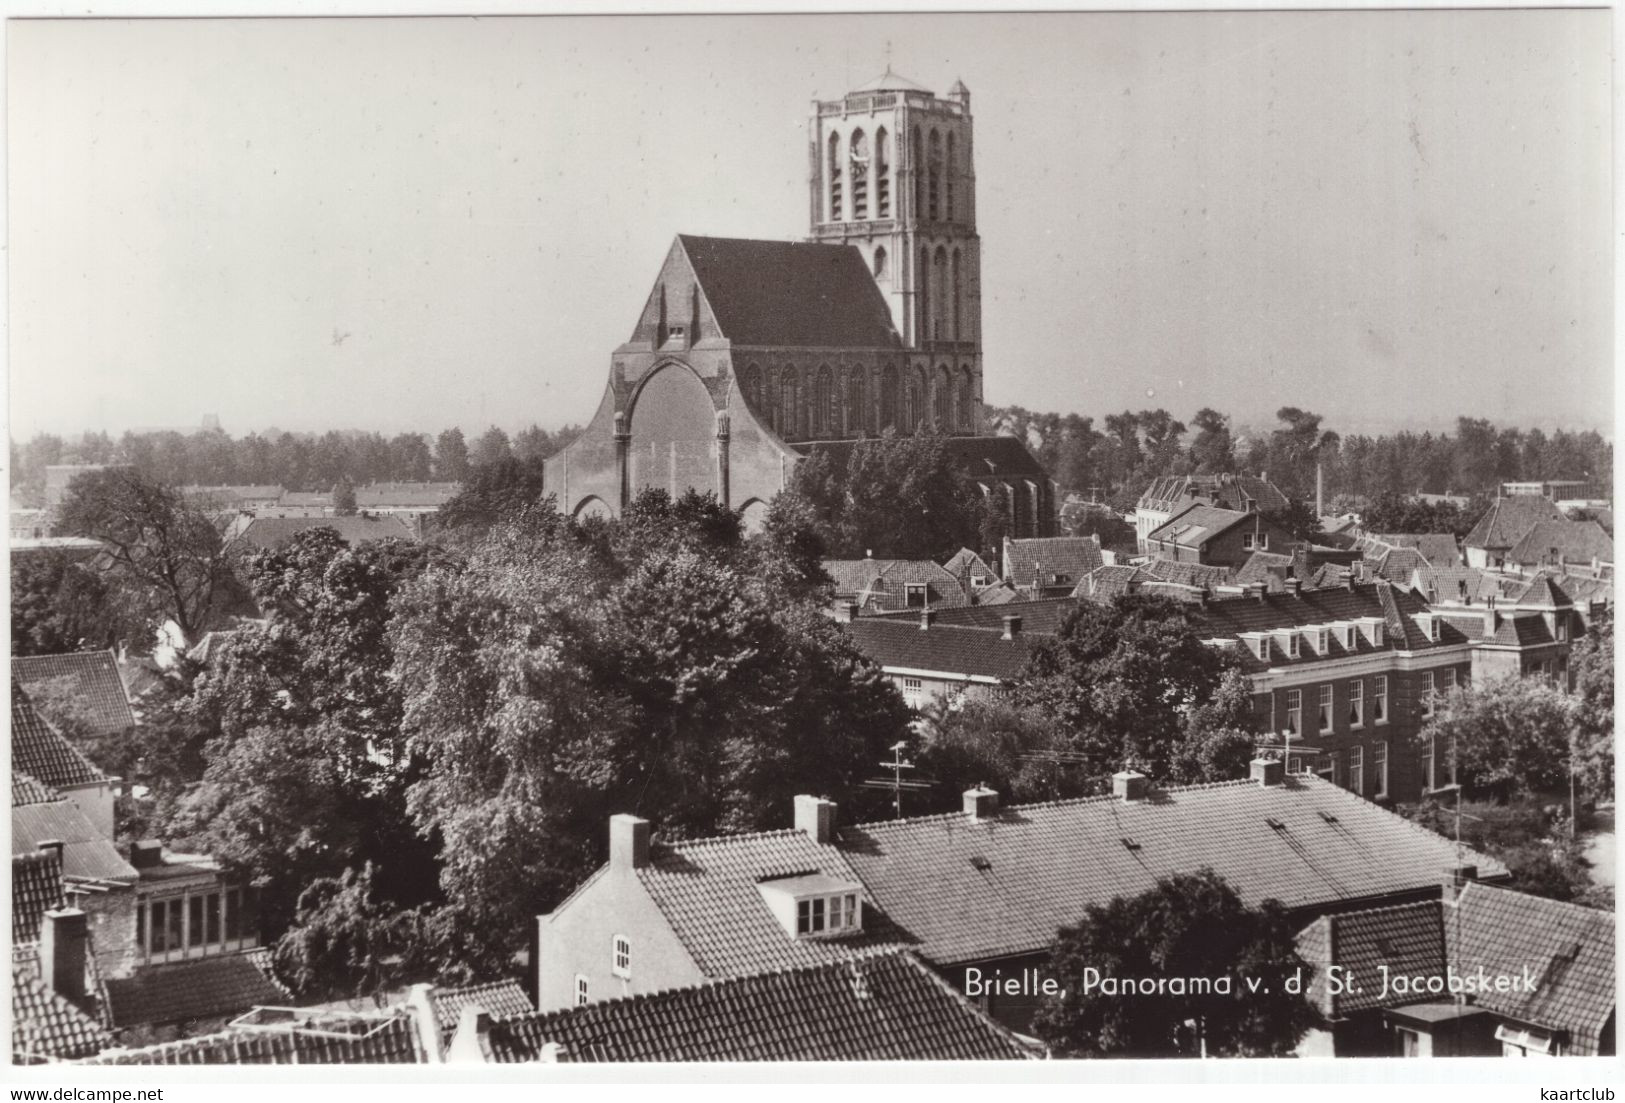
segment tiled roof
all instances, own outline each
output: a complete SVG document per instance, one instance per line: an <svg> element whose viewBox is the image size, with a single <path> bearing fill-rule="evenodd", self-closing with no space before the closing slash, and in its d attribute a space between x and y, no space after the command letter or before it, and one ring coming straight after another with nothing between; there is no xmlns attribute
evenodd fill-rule
<svg viewBox="0 0 1625 1103"><path fill-rule="evenodd" d="M1596 521L1546 520L1533 525L1508 551L1506 557L1510 562L1522 564L1549 563L1554 565L1564 560L1584 563L1613 561L1614 549L1612 540Z"/></svg>
<svg viewBox="0 0 1625 1103"><path fill-rule="evenodd" d="M1013 807L980 821L958 814L859 825L839 830L841 850L902 936L913 939L924 956L939 965L1042 951L1052 943L1060 926L1076 922L1088 905L1144 891L1169 874L1211 867L1251 906L1273 897L1292 909L1305 909L1431 890L1455 856L1453 843L1316 776L1296 775L1270 788L1248 780L1156 791L1147 800L1128 803L1111 796ZM1506 876L1506 868L1489 857L1469 853L1483 876Z"/></svg>
<svg viewBox="0 0 1625 1103"><path fill-rule="evenodd" d="M1414 549L1427 561L1427 565L1436 568L1456 567L1463 564L1462 556L1454 536L1448 533L1431 534L1375 534L1371 538L1393 547Z"/></svg>
<svg viewBox="0 0 1625 1103"><path fill-rule="evenodd" d="M252 953L232 953L140 970L129 978L105 980L108 1019L115 1029L141 1024L164 1024L236 1013L261 1005L273 1005L289 1001L292 995L268 976L266 969L255 961Z"/></svg>
<svg viewBox="0 0 1625 1103"><path fill-rule="evenodd" d="M1049 537L1014 539L1006 538L1004 545L1005 580L1018 588L1061 586L1074 587L1086 575L1104 564L1099 542L1089 537Z"/></svg>
<svg viewBox="0 0 1625 1103"><path fill-rule="evenodd" d="M859 560L825 560L822 565L834 581L836 596L857 601L870 611L894 611L908 608L908 584L925 584L927 597L932 607L968 605L967 592L959 577L931 560L891 560L866 558Z"/></svg>
<svg viewBox="0 0 1625 1103"><path fill-rule="evenodd" d="M1139 499L1139 508L1160 512L1173 512L1194 500L1200 500L1229 509L1243 509L1246 499L1251 498L1259 511L1268 513L1287 508L1289 503L1284 494L1270 482L1253 476L1212 475L1208 476L1168 476L1155 479Z"/></svg>
<svg viewBox="0 0 1625 1103"><path fill-rule="evenodd" d="M1530 581L1529 585L1517 599L1517 607L1524 608L1554 610L1573 607L1573 602L1560 584L1549 574L1543 572Z"/></svg>
<svg viewBox="0 0 1625 1103"><path fill-rule="evenodd" d="M11 860L12 941L14 945L37 941L40 935L40 927L45 911L64 906L61 861L53 850L14 854Z"/></svg>
<svg viewBox="0 0 1625 1103"><path fill-rule="evenodd" d="M547 1042L562 1046L561 1061L822 1061L1023 1059L1032 1056L1021 1043L908 953L877 954L603 1002L546 1014L534 1013L493 1023L491 1035L493 1057L503 1063L537 1060Z"/></svg>
<svg viewBox="0 0 1625 1103"><path fill-rule="evenodd" d="M1381 577L1391 582L1409 584L1416 572L1431 566L1428 558L1416 547L1387 544L1381 537L1363 536L1356 543L1355 548L1360 551L1365 567L1370 574ZM1447 566L1455 560L1445 562Z"/></svg>
<svg viewBox="0 0 1625 1103"><path fill-rule="evenodd" d="M190 496L204 496L216 498L232 503L241 502L275 502L282 498L284 491L282 486L274 484L252 484L248 485L226 485L214 486L192 485L181 487L181 492Z"/></svg>
<svg viewBox="0 0 1625 1103"><path fill-rule="evenodd" d="M1431 975L1444 971L1445 948L1438 899L1387 907L1365 909L1323 916L1298 935L1299 952L1316 971L1305 995L1329 1017L1342 1017L1357 1011L1404 1002L1391 992L1385 1001L1381 966L1387 966L1392 973L1406 976ZM1329 984L1327 967L1335 964L1347 970L1351 983L1334 995Z"/></svg>
<svg viewBox="0 0 1625 1103"><path fill-rule="evenodd" d="M1229 584L1232 580L1230 568L1224 566L1181 562L1153 558L1141 563L1142 569L1159 580L1176 585L1211 588Z"/></svg>
<svg viewBox="0 0 1625 1103"><path fill-rule="evenodd" d="M29 804L44 803L64 799L61 793L55 790L28 774L14 768L11 780L11 803L13 807Z"/></svg>
<svg viewBox="0 0 1625 1103"><path fill-rule="evenodd" d="M62 874L69 879L126 883L133 883L138 878L137 871L122 858L111 840L94 827L79 808L68 799L51 802L14 806L11 813L13 854L28 853L38 850L42 842L57 841L64 843Z"/></svg>
<svg viewBox="0 0 1625 1103"><path fill-rule="evenodd" d="M106 782L106 776L44 720L38 713L20 684L14 678L12 691L11 769L25 772L47 785L60 789L91 783Z"/></svg>
<svg viewBox="0 0 1625 1103"><path fill-rule="evenodd" d="M240 539L250 547L262 550L278 548L302 532L317 528L332 528L347 545L390 538L408 540L413 537L410 528L396 516L373 517L347 516L341 517L297 518L267 517L255 518L241 533Z"/></svg>
<svg viewBox="0 0 1625 1103"><path fill-rule="evenodd" d="M838 849L819 844L802 831L784 831L721 837L652 847L650 864L636 871L640 881L705 976L722 978L851 958L866 949L893 943L892 931L865 913L863 933L853 937L826 940L798 939L787 933L762 897L757 885L764 880L813 872L856 883L857 878ZM874 903L865 892L864 909Z"/></svg>
<svg viewBox="0 0 1625 1103"><path fill-rule="evenodd" d="M80 717L99 735L112 734L126 730L136 724L113 651L104 650L64 654L18 657L12 659L13 678L34 696L35 701L49 701L50 697L44 693L45 686L56 687L68 694L77 709L75 716Z"/></svg>
<svg viewBox="0 0 1625 1103"><path fill-rule="evenodd" d="M883 667L1014 680L1025 665L1031 645L1025 631L1013 640L1002 639L1002 629L974 628L936 623L926 630L919 627L916 619L864 617L843 625L859 649L872 661ZM990 607L995 611L1013 611L1021 607L1013 603Z"/></svg>
<svg viewBox="0 0 1625 1103"><path fill-rule="evenodd" d="M1079 599L1068 596L1017 600L993 607L975 606L943 609L936 614L934 627L953 626L1002 629L1003 617L1013 615L1022 617L1022 635L1054 635L1063 620L1079 606ZM916 612L888 614L866 620L919 624Z"/></svg>
<svg viewBox="0 0 1625 1103"><path fill-rule="evenodd" d="M238 630L211 630L186 654L189 659L205 665L220 660L231 644Z"/></svg>
<svg viewBox="0 0 1625 1103"><path fill-rule="evenodd" d="M1218 598L1186 611L1196 631L1204 639L1237 637L1242 632L1282 629L1351 620L1369 616L1383 617L1387 625L1382 648L1373 647L1360 632L1354 635L1354 648L1346 649L1334 636L1329 642L1331 657L1403 648L1412 651L1430 650L1467 643L1470 636L1456 620L1445 620L1441 626L1441 640L1434 642L1423 635L1413 617L1429 608L1417 595L1382 583L1304 590L1298 596L1287 592L1265 594L1261 597L1243 596ZM1289 660L1277 649L1267 665L1314 662L1322 659L1305 648L1298 660ZM1260 663L1244 648L1238 653L1245 667L1256 668Z"/></svg>
<svg viewBox="0 0 1625 1103"><path fill-rule="evenodd" d="M23 961L14 953L12 970L11 1019L13 1061L18 1064L38 1064L54 1060L83 1058L94 1054L111 1044L111 1036L95 1019L73 1003L52 991L40 978L37 956L29 955Z"/></svg>
<svg viewBox="0 0 1625 1103"><path fill-rule="evenodd" d="M1416 586L1419 593L1432 601L1447 603L1463 602L1476 605L1485 605L1490 598L1500 599L1507 596L1504 581L1500 576L1473 567L1420 568L1413 580L1407 580Z"/></svg>
<svg viewBox="0 0 1625 1103"><path fill-rule="evenodd" d="M1462 977L1523 977L1525 970L1534 977L1533 990L1474 992L1472 1005L1529 1025L1569 1033L1573 1053L1585 1055L1598 1053L1600 1031L1615 1009L1615 914L1470 881L1452 905L1436 899L1401 906L1360 910L1322 917L1299 934L1299 951L1317 971L1307 994L1328 1014L1340 1016L1376 1007L1394 1007L1438 998L1390 990L1384 998L1381 965L1387 965L1392 974L1429 977L1446 975L1447 967ZM1348 970L1352 985L1341 995L1330 995L1325 966L1336 964Z"/></svg>
<svg viewBox="0 0 1625 1103"><path fill-rule="evenodd" d="M1239 584L1262 582L1268 584L1273 580L1277 581L1286 577L1294 562L1294 556L1263 551L1255 551L1236 573L1234 581Z"/></svg>
<svg viewBox="0 0 1625 1103"><path fill-rule="evenodd" d="M1048 480L1048 474L1019 439L1008 436L956 437L945 438L942 443L950 460L970 478L1022 479L1040 483ZM859 440L802 442L793 447L807 456L818 454L828 455L837 470L845 469L854 450L873 443Z"/></svg>
<svg viewBox="0 0 1625 1103"><path fill-rule="evenodd" d="M893 348L902 345L885 299L859 251L851 246L678 235L678 239L723 336L738 346L836 347Z"/></svg>
<svg viewBox="0 0 1625 1103"><path fill-rule="evenodd" d="M535 1008L517 980L505 979L497 982L452 988L432 988L429 993L429 1001L439 1027L447 1040L456 1027L463 1009L468 1006L477 1006L487 1011L494 1018L505 1018L534 1012Z"/></svg>
<svg viewBox="0 0 1625 1103"><path fill-rule="evenodd" d="M1534 611L1505 610L1467 611L1441 607L1438 611L1439 615L1446 618L1445 624L1477 643L1526 648L1555 644L1557 641L1544 615Z"/></svg>
<svg viewBox="0 0 1625 1103"><path fill-rule="evenodd" d="M85 1064L220 1065L365 1064L418 1064L426 1062L412 1013L403 1009L386 1015L353 1015L321 1014L301 1017L286 1025L232 1028L218 1033L137 1049L120 1049L105 1051Z"/></svg>
<svg viewBox="0 0 1625 1103"><path fill-rule="evenodd" d="M1479 995L1477 1004L1518 1021L1571 1032L1573 1053L1596 1055L1602 1026L1613 1015L1616 997L1615 913L1547 899L1473 882L1463 888L1452 911L1446 911L1443 924L1452 962L1459 972L1516 975L1526 966L1536 977L1533 991L1491 992Z"/></svg>
<svg viewBox="0 0 1625 1103"><path fill-rule="evenodd" d="M1541 496L1531 495L1520 495L1498 499L1462 541L1464 546L1483 549L1494 548L1510 548L1520 540L1540 521L1563 520L1563 515L1553 502Z"/></svg>
<svg viewBox="0 0 1625 1103"><path fill-rule="evenodd" d="M1132 592L1157 579L1137 566L1125 565L1102 565L1089 572L1080 580L1070 596L1075 599L1088 599L1098 602L1106 602L1118 595Z"/></svg>
<svg viewBox="0 0 1625 1103"><path fill-rule="evenodd" d="M1257 516L1253 514L1206 505L1195 504L1178 513L1146 536L1149 541L1174 544L1181 547L1197 547L1213 537Z"/></svg>
<svg viewBox="0 0 1625 1103"><path fill-rule="evenodd" d="M444 504L457 494L461 488L460 482L387 482L371 484L355 488L358 508L411 507L439 506Z"/></svg>

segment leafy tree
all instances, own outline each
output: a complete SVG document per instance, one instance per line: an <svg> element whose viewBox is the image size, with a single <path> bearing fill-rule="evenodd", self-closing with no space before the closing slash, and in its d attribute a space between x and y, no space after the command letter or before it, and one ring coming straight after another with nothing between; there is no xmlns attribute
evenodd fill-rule
<svg viewBox="0 0 1625 1103"><path fill-rule="evenodd" d="M1614 686L1615 676L1613 615L1610 609L1594 617L1588 632L1573 648L1571 666L1577 697L1577 752L1575 765L1582 785L1589 794L1604 799L1613 797L1615 759Z"/></svg>
<svg viewBox="0 0 1625 1103"><path fill-rule="evenodd" d="M1246 906L1233 889L1210 869L1158 879L1157 886L1134 897L1116 897L1107 905L1090 905L1079 924L1061 929L1050 964L1064 992L1049 998L1033 1024L1036 1033L1062 1057L1288 1056L1310 1029L1323 1025L1320 1015L1302 995L1287 991L1287 979L1308 974L1308 967L1296 953L1294 926L1278 901L1266 900L1257 908ZM1166 994L1105 994L1100 977L1168 980Z"/></svg>
<svg viewBox="0 0 1625 1103"><path fill-rule="evenodd" d="M1316 469L1330 453L1334 453L1340 439L1335 432L1320 429L1323 417L1295 407L1287 406L1278 410L1277 417L1285 426L1275 430L1268 439L1267 467L1276 474L1276 481L1290 498L1306 498L1313 493L1314 485L1309 473Z"/></svg>
<svg viewBox="0 0 1625 1103"><path fill-rule="evenodd" d="M1500 860L1511 872L1510 888L1561 901L1595 902L1588 866L1561 806L1545 805L1528 797L1504 801L1462 800L1458 824L1456 801L1429 799L1417 805L1401 805L1397 811L1425 827L1450 839L1459 836L1462 845Z"/></svg>
<svg viewBox="0 0 1625 1103"><path fill-rule="evenodd" d="M434 474L437 479L445 481L462 481L468 477L470 464L468 447L460 429L455 427L442 432L437 439L434 458Z"/></svg>
<svg viewBox="0 0 1625 1103"><path fill-rule="evenodd" d="M427 481L430 477L432 466L431 450L427 439L422 433L402 433L391 439L388 446L390 455L390 473L392 478L405 481Z"/></svg>
<svg viewBox="0 0 1625 1103"><path fill-rule="evenodd" d="M1289 501L1285 508L1264 512L1262 516L1283 528L1297 541L1314 542L1320 537L1320 520L1315 514L1313 506L1308 501L1294 499Z"/></svg>
<svg viewBox="0 0 1625 1103"><path fill-rule="evenodd" d="M491 465L513 459L514 455L509 437L505 431L493 425L476 441L469 455L469 463L475 468Z"/></svg>
<svg viewBox="0 0 1625 1103"><path fill-rule="evenodd" d="M512 445L512 455L520 461L539 461L547 458L557 450L554 442L546 430L534 424L514 435Z"/></svg>
<svg viewBox="0 0 1625 1103"><path fill-rule="evenodd" d="M354 516L357 511L357 501L355 489L349 478L345 476L333 487L332 494L333 509L336 516Z"/></svg>
<svg viewBox="0 0 1625 1103"><path fill-rule="evenodd" d="M1234 442L1230 429L1228 416L1205 406L1191 420L1196 433L1189 447L1189 458L1195 474L1218 474L1234 472L1236 465Z"/></svg>
<svg viewBox="0 0 1625 1103"><path fill-rule="evenodd" d="M359 869L345 869L339 876L316 879L300 894L292 927L277 941L273 955L278 972L301 997L319 999L377 998L419 975L414 959L424 944L422 929L425 917L421 910L402 911L380 894L375 884L375 867L369 862Z"/></svg>
<svg viewBox="0 0 1625 1103"><path fill-rule="evenodd" d="M1252 690L1250 681L1239 668L1228 668L1223 671L1213 696L1192 711L1187 721L1184 736L1173 758L1171 780L1179 785L1238 779L1246 776L1259 738L1252 724Z"/></svg>
<svg viewBox="0 0 1625 1103"><path fill-rule="evenodd" d="M107 577L81 554L56 549L13 555L11 567L11 643L13 655L35 655L110 648L127 639L139 646L147 643L154 627L152 611L131 602L131 596L108 584Z"/></svg>
<svg viewBox="0 0 1625 1103"><path fill-rule="evenodd" d="M1512 675L1452 690L1418 734L1416 740L1423 748L1437 748L1453 757L1461 783L1475 789L1523 795L1567 789L1573 754L1573 733L1577 720L1575 699L1539 680Z"/></svg>
<svg viewBox="0 0 1625 1103"><path fill-rule="evenodd" d="M526 509L536 508L543 498L543 465L538 459L522 460L510 456L474 466L456 494L443 505L434 520L440 531L457 531L466 534L477 534L502 521L517 519Z"/></svg>
<svg viewBox="0 0 1625 1103"><path fill-rule="evenodd" d="M175 625L189 648L214 622L240 603L242 589L233 571L234 550L220 523L172 487L153 481L129 468L115 467L79 475L70 485L58 519L60 532L98 539L112 567L111 580L140 595Z"/></svg>

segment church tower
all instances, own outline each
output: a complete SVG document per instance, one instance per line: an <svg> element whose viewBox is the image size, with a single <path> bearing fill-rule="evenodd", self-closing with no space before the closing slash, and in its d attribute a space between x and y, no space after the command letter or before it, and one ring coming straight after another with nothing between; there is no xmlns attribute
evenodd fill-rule
<svg viewBox="0 0 1625 1103"><path fill-rule="evenodd" d="M898 396L876 395L885 404L914 412L951 432L977 434L981 429L982 376L979 236L976 231L972 120L969 91L957 81L945 99L887 69L886 74L834 101L815 101L810 124L810 241L857 246L886 299L908 354Z"/></svg>

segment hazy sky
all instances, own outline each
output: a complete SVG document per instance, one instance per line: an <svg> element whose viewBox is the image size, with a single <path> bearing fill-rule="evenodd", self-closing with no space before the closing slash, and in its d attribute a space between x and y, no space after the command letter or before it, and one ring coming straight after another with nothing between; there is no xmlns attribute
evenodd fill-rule
<svg viewBox="0 0 1625 1103"><path fill-rule="evenodd" d="M10 364L12 433L191 426L213 412L234 435L262 427L403 430L586 422L675 233L793 239L806 234L806 122L811 99L836 95L892 67L940 93L961 77L974 95L987 401L1094 415L1161 404L1183 419L1205 404L1250 421L1288 403L1318 410L1343 431L1469 414L1522 424L1610 427L1613 407L1609 13L1605 11L322 20L13 22L7 26Z"/></svg>

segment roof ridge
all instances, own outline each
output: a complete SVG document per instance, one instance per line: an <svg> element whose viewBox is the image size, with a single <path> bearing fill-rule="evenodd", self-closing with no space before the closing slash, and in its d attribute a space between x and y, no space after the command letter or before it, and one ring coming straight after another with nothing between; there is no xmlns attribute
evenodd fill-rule
<svg viewBox="0 0 1625 1103"><path fill-rule="evenodd" d="M1071 806L1120 800L1113 792L1084 796L1001 806L997 812L1002 813L1019 809L1032 809ZM1151 793L1175 793L1235 787L1256 784L1251 777L1164 787L1152 787ZM850 825L852 829L922 823L934 820L944 820L967 816L963 810L896 819L871 821Z"/></svg>
<svg viewBox="0 0 1625 1103"><path fill-rule="evenodd" d="M776 836L799 835L806 834L795 827L731 834L725 834L671 841L659 841L658 845L666 849L710 846L741 841L752 840Z"/></svg>
<svg viewBox="0 0 1625 1103"><path fill-rule="evenodd" d="M1457 898L1458 902L1467 895L1469 889L1491 891L1539 902L1540 907L1554 907L1584 914L1587 918L1612 920L1615 913L1609 910L1573 901L1564 901L1523 891L1508 885L1491 884L1476 880L1471 880L1466 882Z"/></svg>

